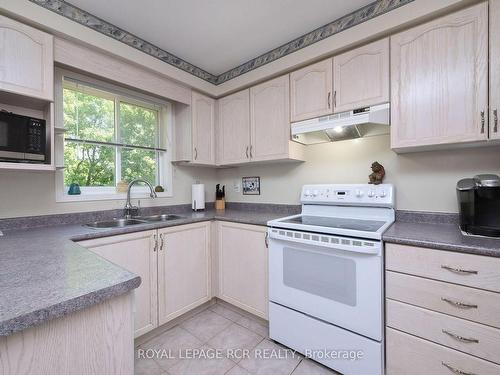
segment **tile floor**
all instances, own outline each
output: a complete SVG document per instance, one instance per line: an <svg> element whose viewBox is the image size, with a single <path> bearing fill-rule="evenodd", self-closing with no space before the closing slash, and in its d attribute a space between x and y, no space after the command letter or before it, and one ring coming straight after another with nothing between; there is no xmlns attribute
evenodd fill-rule
<svg viewBox="0 0 500 375"><path fill-rule="evenodd" d="M135 369L135 375L295 375L333 375L337 373L330 370L269 340L267 324L257 318L232 309L229 306L217 303L209 307L205 310L136 348Z"/></svg>

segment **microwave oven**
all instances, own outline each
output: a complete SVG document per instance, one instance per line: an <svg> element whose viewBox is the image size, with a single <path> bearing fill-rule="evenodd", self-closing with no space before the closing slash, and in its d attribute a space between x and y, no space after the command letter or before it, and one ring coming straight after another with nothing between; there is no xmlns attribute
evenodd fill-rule
<svg viewBox="0 0 500 375"><path fill-rule="evenodd" d="M46 144L46 120L24 116L5 111L0 111L0 161L17 162L42 163L46 162L46 156L45 152Z"/></svg>

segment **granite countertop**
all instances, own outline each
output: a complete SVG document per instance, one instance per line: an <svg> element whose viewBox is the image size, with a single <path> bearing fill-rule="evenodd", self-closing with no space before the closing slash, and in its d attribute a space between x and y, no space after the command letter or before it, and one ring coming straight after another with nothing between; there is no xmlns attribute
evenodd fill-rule
<svg viewBox="0 0 500 375"><path fill-rule="evenodd" d="M105 237L115 235L216 219L226 221L258 225L266 225L267 221L279 217L288 216L282 212L268 211L260 212L238 209L228 209L221 212L212 210L196 213L190 211L177 213L185 218L163 223L146 223L123 228L93 229L77 224L6 230L0 240L0 336L5 336L44 322L90 306L132 290L140 285L140 277L104 259L79 245L75 241Z"/></svg>
<svg viewBox="0 0 500 375"><path fill-rule="evenodd" d="M442 250L454 251L458 252L497 257L500 257L500 239L463 235L459 228L458 223L440 222L418 222L396 221L383 235L382 239L386 242L406 245L410 245Z"/></svg>

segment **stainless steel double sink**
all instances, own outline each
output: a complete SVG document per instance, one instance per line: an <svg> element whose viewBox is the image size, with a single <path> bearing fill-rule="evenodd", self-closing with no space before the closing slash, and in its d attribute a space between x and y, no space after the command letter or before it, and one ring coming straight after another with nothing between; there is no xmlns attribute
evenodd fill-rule
<svg viewBox="0 0 500 375"><path fill-rule="evenodd" d="M136 225L157 222L163 222L177 220L184 218L183 216L171 214L161 214L159 215L143 216L139 216L128 219L123 218L106 221L98 221L84 224L84 226L92 228L115 228L131 226Z"/></svg>

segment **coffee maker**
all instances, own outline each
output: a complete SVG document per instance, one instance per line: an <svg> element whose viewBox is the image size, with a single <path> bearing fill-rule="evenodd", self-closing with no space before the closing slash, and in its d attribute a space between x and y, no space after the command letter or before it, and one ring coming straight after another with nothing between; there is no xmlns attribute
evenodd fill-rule
<svg viewBox="0 0 500 375"><path fill-rule="evenodd" d="M464 232L468 234L492 237L500 237L500 176L493 174L476 175L474 178L468 178L458 181L456 188L459 206L460 222L460 229Z"/></svg>

